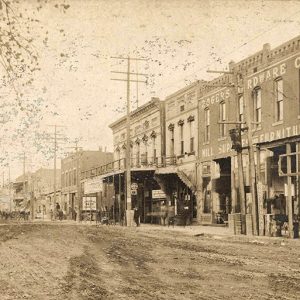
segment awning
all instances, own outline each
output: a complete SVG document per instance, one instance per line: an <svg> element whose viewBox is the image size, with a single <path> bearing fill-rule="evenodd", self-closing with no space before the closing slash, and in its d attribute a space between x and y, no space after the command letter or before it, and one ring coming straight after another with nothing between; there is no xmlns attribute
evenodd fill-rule
<svg viewBox="0 0 300 300"><path fill-rule="evenodd" d="M191 190L194 192L196 192L196 187L185 173L174 166L168 166L170 167L160 168L155 171L156 176L157 175L162 175L173 174L177 175L180 180Z"/></svg>
<svg viewBox="0 0 300 300"><path fill-rule="evenodd" d="M170 167L159 168L155 170L155 174L161 175L166 174L176 174L177 172L177 168L174 166L168 166Z"/></svg>

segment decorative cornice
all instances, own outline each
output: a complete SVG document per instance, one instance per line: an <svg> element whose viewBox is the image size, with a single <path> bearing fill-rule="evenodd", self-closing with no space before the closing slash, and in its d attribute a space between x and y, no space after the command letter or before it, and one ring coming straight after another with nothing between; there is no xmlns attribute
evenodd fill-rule
<svg viewBox="0 0 300 300"><path fill-rule="evenodd" d="M144 141L142 142L147 142L148 140L148 136L146 135L144 135L142 139Z"/></svg>
<svg viewBox="0 0 300 300"><path fill-rule="evenodd" d="M151 138L153 139L157 137L157 135L155 131L152 131L150 135Z"/></svg>
<svg viewBox="0 0 300 300"><path fill-rule="evenodd" d="M184 120L180 119L178 122L178 126L183 126L184 124Z"/></svg>
<svg viewBox="0 0 300 300"><path fill-rule="evenodd" d="M195 119L194 115L190 115L187 120L189 122L191 122L195 120Z"/></svg>
<svg viewBox="0 0 300 300"><path fill-rule="evenodd" d="M168 130L173 131L175 126L173 125L175 124L171 123L168 125Z"/></svg>

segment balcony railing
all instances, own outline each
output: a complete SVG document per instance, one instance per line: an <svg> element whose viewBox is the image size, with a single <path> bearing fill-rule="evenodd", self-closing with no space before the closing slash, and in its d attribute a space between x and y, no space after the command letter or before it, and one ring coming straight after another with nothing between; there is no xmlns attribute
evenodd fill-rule
<svg viewBox="0 0 300 300"><path fill-rule="evenodd" d="M143 169L167 167L168 166L177 165L177 160L176 156L166 157L165 156L161 157L153 157L141 156L139 157L131 157L131 168L136 169L138 168ZM94 177L103 175L114 172L123 171L126 169L126 158L121 158L123 159L116 160L110 163L97 167L81 172L81 180Z"/></svg>

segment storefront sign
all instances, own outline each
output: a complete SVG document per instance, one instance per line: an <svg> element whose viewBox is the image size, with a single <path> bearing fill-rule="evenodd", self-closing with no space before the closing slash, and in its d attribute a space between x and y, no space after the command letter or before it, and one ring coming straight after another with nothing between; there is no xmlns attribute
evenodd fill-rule
<svg viewBox="0 0 300 300"><path fill-rule="evenodd" d="M247 80L247 89L253 89L257 86L262 84L270 80L273 80L285 74L287 70L287 66L286 63L282 63L265 70L264 70L252 77ZM294 59L294 64L293 64L296 69L300 69L300 56L299 56Z"/></svg>
<svg viewBox="0 0 300 300"><path fill-rule="evenodd" d="M285 74L286 72L286 63L283 63L279 65L262 72L257 75L252 77L253 78L248 79L247 83L247 87L248 89L252 89L261 84L267 81L276 79L276 78Z"/></svg>
<svg viewBox="0 0 300 300"><path fill-rule="evenodd" d="M103 185L102 178L100 177L96 177L94 178L88 179L88 180L84 182L84 194L90 194L99 192L103 191Z"/></svg>
<svg viewBox="0 0 300 300"><path fill-rule="evenodd" d="M298 125L294 125L286 127L285 127L275 130L266 132L259 135L253 136L253 144L255 144L274 141L299 135L300 133L300 124L296 124ZM232 145L233 144L226 142L224 142L219 144L215 147L207 147L202 149L202 157L205 158L218 155L229 154L234 150L231 149ZM245 147L248 145L247 139L243 138L242 141L242 146Z"/></svg>
<svg viewBox="0 0 300 300"><path fill-rule="evenodd" d="M211 105L224 101L230 97L230 90L228 89L224 90L222 90L217 93L214 94L201 100L200 101L200 105L202 109L203 109L210 106Z"/></svg>
<svg viewBox="0 0 300 300"><path fill-rule="evenodd" d="M166 194L161 190L152 190L152 198L155 199L161 199L166 198Z"/></svg>
<svg viewBox="0 0 300 300"><path fill-rule="evenodd" d="M86 196L82 198L82 210L96 210L96 197L86 197Z"/></svg>
<svg viewBox="0 0 300 300"><path fill-rule="evenodd" d="M132 183L131 186L132 191L133 190L137 190L138 188L138 184L136 183Z"/></svg>
<svg viewBox="0 0 300 300"><path fill-rule="evenodd" d="M294 136L298 136L296 135L300 134L300 125L298 124L296 125L286 127L276 130L268 132L263 133L258 136L254 136L253 138L253 142L254 144L258 143L274 141L275 140L282 139Z"/></svg>

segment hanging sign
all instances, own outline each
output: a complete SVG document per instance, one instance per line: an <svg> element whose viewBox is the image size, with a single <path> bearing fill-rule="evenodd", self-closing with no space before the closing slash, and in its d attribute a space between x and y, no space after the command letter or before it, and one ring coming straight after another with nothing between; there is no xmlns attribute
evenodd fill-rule
<svg viewBox="0 0 300 300"><path fill-rule="evenodd" d="M94 177L96 178L91 178L84 182L84 194L90 194L99 192L103 191L103 185L102 178L100 177Z"/></svg>
<svg viewBox="0 0 300 300"><path fill-rule="evenodd" d="M96 197L88 197L84 196L82 200L82 210L88 210L88 211L92 210L96 210Z"/></svg>
<svg viewBox="0 0 300 300"><path fill-rule="evenodd" d="M166 198L166 193L165 195L164 191L160 190L152 190L152 198L155 199L161 199Z"/></svg>

